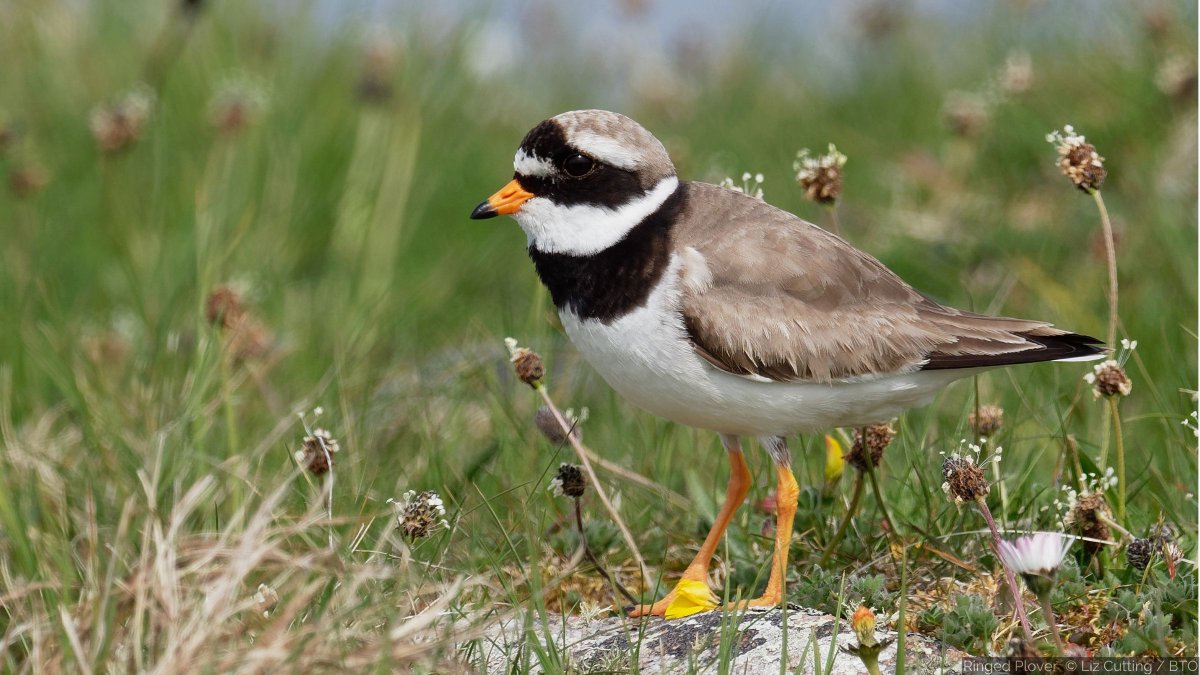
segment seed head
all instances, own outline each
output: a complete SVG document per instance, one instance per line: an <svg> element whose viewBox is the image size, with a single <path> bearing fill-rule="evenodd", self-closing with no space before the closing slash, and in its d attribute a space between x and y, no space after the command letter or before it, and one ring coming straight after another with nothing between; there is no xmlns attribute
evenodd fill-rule
<svg viewBox="0 0 1200 675"><path fill-rule="evenodd" d="M91 112L89 120L89 128L100 150L107 153L117 152L129 146L140 138L149 119L153 106L153 93L147 88L141 87L130 91L114 102L96 106Z"/></svg>
<svg viewBox="0 0 1200 675"><path fill-rule="evenodd" d="M381 34L371 37L364 46L362 68L357 87L357 93L360 99L369 103L383 103L393 96L393 78L398 58L398 45L388 37Z"/></svg>
<svg viewBox="0 0 1200 675"><path fill-rule="evenodd" d="M1005 94L1014 96L1024 94L1032 88L1034 80L1034 74L1032 61L1028 53L1022 52L1016 52L1009 55L999 76L999 87Z"/></svg>
<svg viewBox="0 0 1200 675"><path fill-rule="evenodd" d="M562 428L554 414L548 406L541 406L536 411L534 417L535 426L547 439L556 444L562 444L568 442L568 437ZM577 440L581 440L582 436L581 424L586 417L587 410L585 407L577 417L570 408L562 414L571 429L570 433Z"/></svg>
<svg viewBox="0 0 1200 675"><path fill-rule="evenodd" d="M261 612L264 618L268 618L271 612L279 602L279 596L276 590L264 583L258 585L254 598L256 609Z"/></svg>
<svg viewBox="0 0 1200 675"><path fill-rule="evenodd" d="M586 489L586 480L579 466L562 462L554 479L550 482L549 489L555 496L564 496L577 499L583 495Z"/></svg>
<svg viewBox="0 0 1200 675"><path fill-rule="evenodd" d="M816 156L810 156L810 150L806 148L799 151L793 165L797 183L808 200L823 204L833 204L839 199L842 186L842 171L848 157L837 150L835 145L831 143L827 154Z"/></svg>
<svg viewBox="0 0 1200 675"><path fill-rule="evenodd" d="M1112 518L1112 512L1101 492L1088 492L1078 496L1074 505L1067 515L1065 521L1066 526L1086 538L1104 541L1109 540L1110 530L1105 520ZM1091 541L1084 540L1083 544L1086 550L1093 552L1099 550L1104 544Z"/></svg>
<svg viewBox="0 0 1200 675"><path fill-rule="evenodd" d="M209 323L223 332L225 337L225 350L237 361L246 361L262 356L269 352L274 339L270 330L248 310L244 302L242 294L230 285L222 285L213 290L205 300L205 317Z"/></svg>
<svg viewBox="0 0 1200 675"><path fill-rule="evenodd" d="M1155 76L1155 82L1160 91L1166 95L1178 101L1190 101L1194 99L1197 83L1196 59L1177 54L1165 59L1159 66Z"/></svg>
<svg viewBox="0 0 1200 675"><path fill-rule="evenodd" d="M302 447L294 453L295 460L313 474L319 476L328 472L332 468L334 454L339 451L339 444L328 431L319 428L314 430L311 435L304 436Z"/></svg>
<svg viewBox="0 0 1200 675"><path fill-rule="evenodd" d="M514 368L519 379L535 389L540 386L545 375L545 369L541 357L535 352L526 348L518 347L515 339L506 337L505 341L510 353L510 361L514 364Z"/></svg>
<svg viewBox="0 0 1200 675"><path fill-rule="evenodd" d="M976 137L986 128L990 120L990 113L986 99L979 94L957 91L949 94L945 99L942 110L943 120L947 126L955 135L966 138Z"/></svg>
<svg viewBox="0 0 1200 675"><path fill-rule="evenodd" d="M1093 145L1086 142L1085 137L1077 134L1071 125L1065 125L1061 132L1056 130L1046 135L1046 140L1056 146L1058 157L1057 164L1064 175L1081 190L1089 193L1100 188L1106 176L1106 171L1103 166L1104 158L1100 156Z"/></svg>
<svg viewBox="0 0 1200 675"><path fill-rule="evenodd" d="M1144 570L1147 566L1156 552L1157 546L1155 542L1150 539L1144 538L1135 538L1128 545L1126 549L1126 560L1131 567L1139 571Z"/></svg>
<svg viewBox="0 0 1200 675"><path fill-rule="evenodd" d="M1040 659L1041 655L1037 648L1035 643L1026 640L1021 637L1013 637L1008 642L1006 648L1006 656L1011 659Z"/></svg>
<svg viewBox="0 0 1200 675"><path fill-rule="evenodd" d="M958 504L969 501L975 501L985 498L991 490L982 468L969 456L962 456L956 453L951 455L944 460L942 470L944 479L943 490L949 496Z"/></svg>
<svg viewBox="0 0 1200 675"><path fill-rule="evenodd" d="M1177 538L1177 534L1173 526L1165 522L1160 522L1151 526L1148 537L1155 542L1156 545L1161 546L1175 542Z"/></svg>
<svg viewBox="0 0 1200 675"><path fill-rule="evenodd" d="M399 525L405 537L411 540L421 539L427 537L439 528L448 526L444 518L445 512L443 501L436 491L426 491L419 493L408 490L397 504Z"/></svg>
<svg viewBox="0 0 1200 675"><path fill-rule="evenodd" d="M244 318L246 310L240 293L231 286L224 285L216 288L206 297L205 308L205 315L209 324L224 330L232 328Z"/></svg>
<svg viewBox="0 0 1200 675"><path fill-rule="evenodd" d="M30 163L13 167L9 174L9 188L14 195L19 198L26 198L34 196L42 190L49 183L49 175L40 165Z"/></svg>
<svg viewBox="0 0 1200 675"><path fill-rule="evenodd" d="M265 92L260 88L247 81L236 80L224 83L209 103L208 110L210 124L219 132L227 136L235 135L257 122L266 108L267 100Z"/></svg>
<svg viewBox="0 0 1200 675"><path fill-rule="evenodd" d="M985 405L980 407L978 411L972 411L969 416L969 423L973 430L981 437L991 437L1002 427L1004 410L998 406L992 405Z"/></svg>
<svg viewBox="0 0 1200 675"><path fill-rule="evenodd" d="M845 461L861 471L867 471L869 467L879 467L885 450L896 435L894 428L888 423L880 423L866 427L865 440L863 434L863 429L855 430L853 443L850 452L844 456Z"/></svg>
<svg viewBox="0 0 1200 675"><path fill-rule="evenodd" d="M1127 396L1131 393L1132 383L1122 367L1117 361L1110 359L1094 366L1093 372L1085 375L1084 380L1093 386L1093 395L1098 399L1102 397Z"/></svg>

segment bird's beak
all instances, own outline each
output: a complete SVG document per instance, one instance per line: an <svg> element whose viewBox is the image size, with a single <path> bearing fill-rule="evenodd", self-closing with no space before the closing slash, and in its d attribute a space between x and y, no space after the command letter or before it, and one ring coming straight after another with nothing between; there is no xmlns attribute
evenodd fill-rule
<svg viewBox="0 0 1200 675"><path fill-rule="evenodd" d="M522 188L517 180L513 179L500 190L478 205L470 215L470 219L485 219L494 217L498 215L510 215L516 213L524 202L535 196Z"/></svg>

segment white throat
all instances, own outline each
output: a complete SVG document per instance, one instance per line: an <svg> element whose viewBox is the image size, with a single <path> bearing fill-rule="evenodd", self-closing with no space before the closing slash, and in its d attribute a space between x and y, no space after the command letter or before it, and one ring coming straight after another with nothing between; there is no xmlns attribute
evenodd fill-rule
<svg viewBox="0 0 1200 675"><path fill-rule="evenodd" d="M614 209L591 205L559 205L546 198L536 197L525 202L514 216L527 235L528 245L547 253L558 253L582 256L594 254L606 249L621 241L637 224L660 208L679 186L678 177L670 176L660 181L651 191Z"/></svg>

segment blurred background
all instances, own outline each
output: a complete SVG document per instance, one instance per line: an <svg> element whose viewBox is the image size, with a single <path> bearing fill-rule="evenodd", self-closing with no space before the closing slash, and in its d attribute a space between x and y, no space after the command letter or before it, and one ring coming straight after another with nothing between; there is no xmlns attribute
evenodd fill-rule
<svg viewBox="0 0 1200 675"><path fill-rule="evenodd" d="M537 402L509 373L502 339L510 335L548 357L551 390L562 407L589 408L585 439L597 453L699 503L695 514L613 478L628 520L647 534L644 554L667 568L705 523L726 480L717 438L657 420L622 403L570 348L524 251L524 236L512 220L468 221L470 209L508 180L516 145L536 122L565 110L598 107L630 114L665 142L684 178L709 181L761 172L766 201L826 226L830 214L802 197L792 166L798 150L836 147L848 156L838 215L843 235L936 299L962 308L1049 320L1071 330L1103 336L1107 314L1104 250L1096 204L1061 175L1047 133L1070 124L1096 146L1109 173L1102 191L1116 230L1121 292L1119 336L1139 341L1128 365L1135 393L1123 403L1134 530L1163 517L1195 532L1196 437L1184 423L1195 407L1197 296L1196 6L1183 0L744 2L305 2L4 0L0 8L0 415L5 452L0 458L4 552L26 579L40 578L47 537L23 539L13 532L76 533L84 504L102 529L114 528L123 500L147 491L137 472L157 472L150 500L167 508L191 481L212 474L211 521L197 517L188 527L207 532L290 471L300 435L294 412L324 407L320 420L341 442L333 511L349 519L387 513L386 499L409 489L441 490L458 526L432 553L449 569L477 572L533 563L541 549L500 546L509 537L540 541L565 512L543 489L565 451L542 439L530 421ZM1064 438L1080 449L1085 473L1110 441L1102 407L1081 382L1086 365L1020 367L965 383L900 422L903 451L886 460L895 512L935 534L963 527L940 496L940 452L956 448L975 400L1005 407L1005 462L1014 482L1008 520L1050 527L1053 497L1064 482ZM821 438L796 440L800 482L819 485L825 458ZM870 560L885 543L865 535L846 545L845 560ZM751 508L737 551L768 549ZM750 460L760 486L770 485L767 463L755 452ZM289 500L306 504L317 487L298 483ZM752 585L758 570L741 567L737 581Z"/></svg>

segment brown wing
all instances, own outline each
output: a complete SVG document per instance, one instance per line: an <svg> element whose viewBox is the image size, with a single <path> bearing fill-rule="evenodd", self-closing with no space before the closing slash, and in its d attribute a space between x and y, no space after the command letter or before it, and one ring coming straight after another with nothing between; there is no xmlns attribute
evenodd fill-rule
<svg viewBox="0 0 1200 675"><path fill-rule="evenodd" d="M1100 353L1095 340L1061 331L1043 322L977 315L945 307L922 295L872 257L831 234L795 216L757 200L702 183L688 183L686 211L675 232L675 247L682 260L682 314L696 352L716 367L731 373L783 381L828 381L875 373L902 372L921 369L994 366Z"/></svg>

